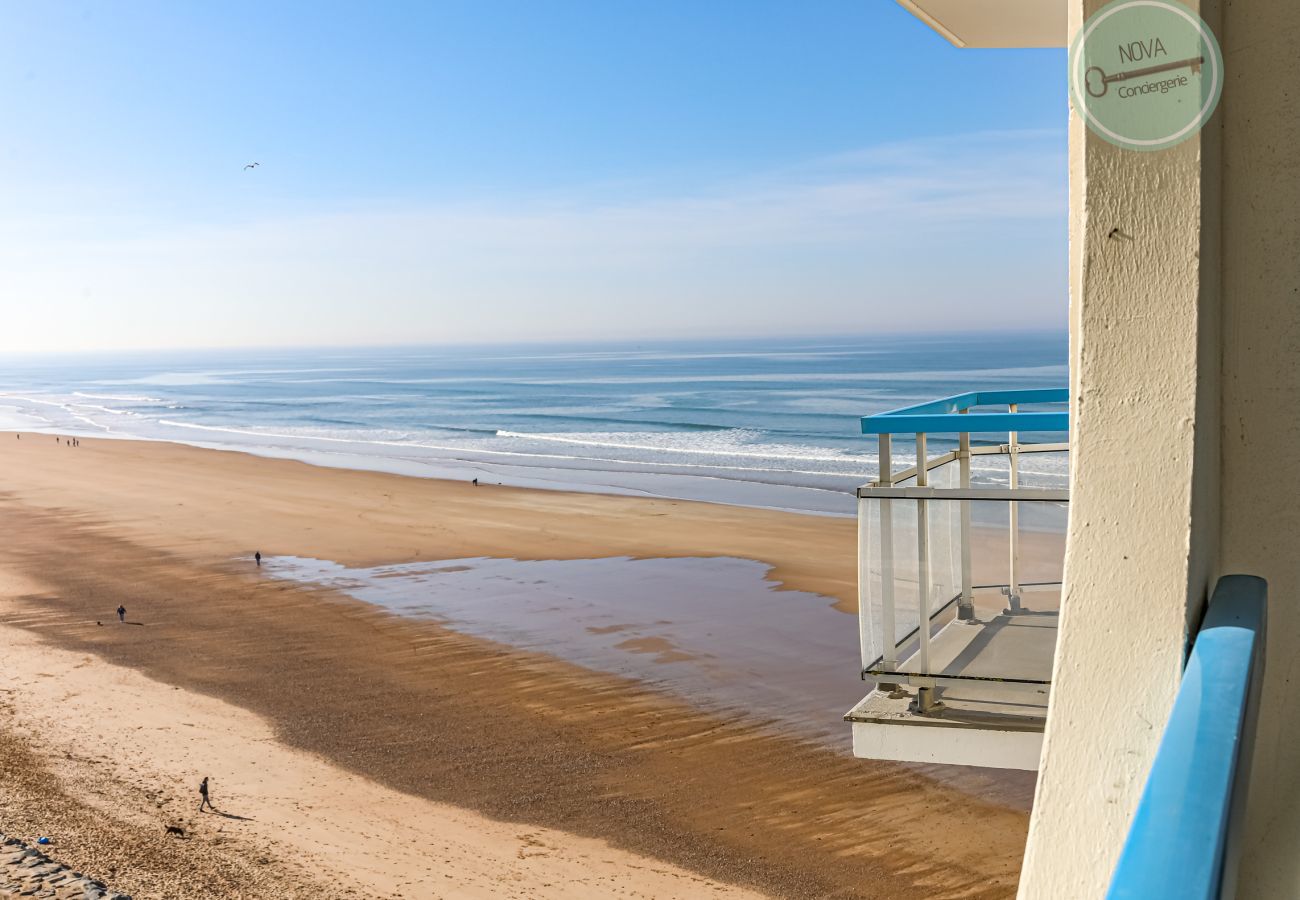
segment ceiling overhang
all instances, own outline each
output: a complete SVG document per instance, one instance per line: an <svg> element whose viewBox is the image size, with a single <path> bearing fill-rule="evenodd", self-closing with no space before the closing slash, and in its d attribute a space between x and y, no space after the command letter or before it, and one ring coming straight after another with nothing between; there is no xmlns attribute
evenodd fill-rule
<svg viewBox="0 0 1300 900"><path fill-rule="evenodd" d="M1067 43L1067 0L897 0L900 4L956 46L971 48L1024 48L1065 47Z"/></svg>

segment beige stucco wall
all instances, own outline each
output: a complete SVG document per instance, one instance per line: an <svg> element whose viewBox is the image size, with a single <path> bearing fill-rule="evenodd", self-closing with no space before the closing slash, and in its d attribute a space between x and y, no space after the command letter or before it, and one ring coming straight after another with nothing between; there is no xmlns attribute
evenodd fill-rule
<svg viewBox="0 0 1300 900"><path fill-rule="evenodd" d="M1102 897L1177 690L1189 632L1199 619L1217 554L1219 512L1219 141L1220 115L1201 135L1171 150L1148 154L1120 149L1096 137L1071 115L1071 250L1072 491L1063 610L1047 732L1020 891L1022 898ZM1105 0L1070 0L1071 36ZM1210 2L1199 4L1202 15L1216 24Z"/></svg>
<svg viewBox="0 0 1300 900"><path fill-rule="evenodd" d="M1020 889L1023 898L1103 897L1177 690L1188 638L1198 624L1209 589L1218 575L1239 572L1262 575L1270 586L1267 658L1238 885L1242 898L1300 897L1300 53L1300 4L1293 0L1182 0L1214 27L1224 52L1226 79L1219 112L1202 134L1173 150L1149 154L1120 150L1091 135L1073 115L1070 124L1070 297L1073 472L1065 596L1047 732ZM1068 0L1070 37L1106 0Z"/></svg>
<svg viewBox="0 0 1300 900"><path fill-rule="evenodd" d="M1268 580L1270 592L1266 671L1238 893L1245 898L1300 897L1300 55L1300 4L1292 0L1253 0L1228 5L1220 37L1227 59L1221 114L1224 125L1223 210L1222 477L1221 570L1257 573Z"/></svg>

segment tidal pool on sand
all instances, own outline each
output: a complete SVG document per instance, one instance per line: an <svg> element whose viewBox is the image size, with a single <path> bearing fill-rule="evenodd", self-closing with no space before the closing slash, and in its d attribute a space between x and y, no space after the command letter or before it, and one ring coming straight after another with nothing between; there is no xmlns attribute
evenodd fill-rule
<svg viewBox="0 0 1300 900"><path fill-rule="evenodd" d="M330 561L279 556L264 561L265 574L329 587L402 615L430 619L460 631L525 649L545 652L590 668L636 679L710 709L719 709L846 749L850 733L840 716L862 697L865 687L858 677L856 619L834 609L830 597L782 589L765 577L770 567L757 561L733 558L527 560L474 558L351 569Z"/></svg>

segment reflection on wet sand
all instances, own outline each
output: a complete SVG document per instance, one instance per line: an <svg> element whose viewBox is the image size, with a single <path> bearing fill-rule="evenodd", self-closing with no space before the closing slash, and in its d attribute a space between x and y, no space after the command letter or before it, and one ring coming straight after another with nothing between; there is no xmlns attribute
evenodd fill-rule
<svg viewBox="0 0 1300 900"><path fill-rule="evenodd" d="M849 754L851 733L840 717L870 689L857 676L857 619L834 608L832 599L810 592L782 590L765 578L770 567L751 560L728 558L528 560L477 558L351 569L326 560L277 557L264 570L275 577L327 586L401 615L434 620L461 631L526 649L546 652L596 670L633 678L705 709L770 727ZM1025 810L1032 801L1034 774L919 764L912 768L968 793Z"/></svg>
<svg viewBox="0 0 1300 900"><path fill-rule="evenodd" d="M850 738L839 717L860 697L864 687L857 676L855 619L834 609L830 598L802 591L781 590L765 577L770 567L756 561L733 558L522 560L482 558L351 569L329 561L280 557L265 566L268 575L329 586L402 615L432 619L459 630L527 649L544 651L590 668L634 678L705 707L762 721L847 751Z"/></svg>

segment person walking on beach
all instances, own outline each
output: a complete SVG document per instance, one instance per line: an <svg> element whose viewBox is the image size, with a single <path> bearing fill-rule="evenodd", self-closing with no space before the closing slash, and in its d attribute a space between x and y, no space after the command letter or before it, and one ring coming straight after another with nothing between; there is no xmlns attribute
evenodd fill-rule
<svg viewBox="0 0 1300 900"><path fill-rule="evenodd" d="M119 606L116 611L119 617L119 621L124 623L125 610L124 606L120 605Z"/></svg>
<svg viewBox="0 0 1300 900"><path fill-rule="evenodd" d="M257 566L260 567L262 556L260 550L255 552L255 558Z"/></svg>
<svg viewBox="0 0 1300 900"><path fill-rule="evenodd" d="M210 800L209 793L208 777L205 776L199 786L199 792L201 796L199 811L202 812L205 805L215 812L215 808Z"/></svg>

